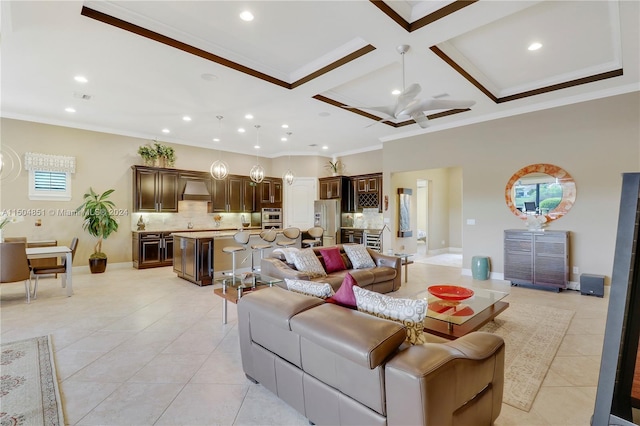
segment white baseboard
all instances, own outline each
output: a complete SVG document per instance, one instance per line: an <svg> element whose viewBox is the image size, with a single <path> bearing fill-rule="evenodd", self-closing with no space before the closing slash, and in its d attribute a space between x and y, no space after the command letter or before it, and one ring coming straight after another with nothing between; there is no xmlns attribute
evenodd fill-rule
<svg viewBox="0 0 640 426"><path fill-rule="evenodd" d="M489 279L504 280L504 274L502 273L494 272L490 272L490 274ZM468 276L472 276L472 270L470 269L464 269L464 267L461 271L461 275Z"/></svg>

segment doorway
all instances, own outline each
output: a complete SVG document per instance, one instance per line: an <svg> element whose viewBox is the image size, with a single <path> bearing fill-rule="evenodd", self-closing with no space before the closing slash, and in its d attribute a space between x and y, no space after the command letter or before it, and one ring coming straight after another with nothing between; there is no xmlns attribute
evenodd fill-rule
<svg viewBox="0 0 640 426"><path fill-rule="evenodd" d="M424 179L417 179L416 184L417 189L416 191L417 195L416 199L417 215L416 220L417 218L417 257L424 257L428 254L429 220L429 181Z"/></svg>

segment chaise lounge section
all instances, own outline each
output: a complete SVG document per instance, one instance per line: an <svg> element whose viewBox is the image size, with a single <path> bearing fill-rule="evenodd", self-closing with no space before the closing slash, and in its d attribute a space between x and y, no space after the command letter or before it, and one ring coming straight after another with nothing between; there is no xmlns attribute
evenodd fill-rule
<svg viewBox="0 0 640 426"><path fill-rule="evenodd" d="M316 424L353 425L491 425L500 414L504 380L504 341L498 336L481 332L475 332L451 342L430 335L430 343L412 346L406 343L406 329L402 324L326 302L321 299L274 287L250 293L238 301L239 333L243 368L248 378L261 384Z"/></svg>

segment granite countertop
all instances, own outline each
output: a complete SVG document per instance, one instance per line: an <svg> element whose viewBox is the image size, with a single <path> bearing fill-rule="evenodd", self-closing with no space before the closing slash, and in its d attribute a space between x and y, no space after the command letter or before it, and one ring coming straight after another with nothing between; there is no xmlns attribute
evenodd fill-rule
<svg viewBox="0 0 640 426"><path fill-rule="evenodd" d="M348 227L342 226L341 229L350 230L363 230L380 232L383 229L381 228L371 228L353 227Z"/></svg>
<svg viewBox="0 0 640 426"><path fill-rule="evenodd" d="M132 230L133 233L175 233L179 232L181 233L204 232L236 232L238 228L211 228L209 229L175 229L153 230ZM244 227L243 229L251 231L256 230L261 230L262 228L260 226Z"/></svg>
<svg viewBox="0 0 640 426"><path fill-rule="evenodd" d="M231 237L239 231L235 230L216 230L214 231L200 231L178 232L172 232L171 235L174 236L187 238L200 239L204 239L220 237ZM262 230L259 228L254 229L245 229L252 235L259 235Z"/></svg>

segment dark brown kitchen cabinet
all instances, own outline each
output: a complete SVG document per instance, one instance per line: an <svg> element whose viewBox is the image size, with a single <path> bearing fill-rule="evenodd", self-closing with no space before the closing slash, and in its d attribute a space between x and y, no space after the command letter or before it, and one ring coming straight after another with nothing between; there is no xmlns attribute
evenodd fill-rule
<svg viewBox="0 0 640 426"><path fill-rule="evenodd" d="M248 176L230 175L226 179L221 181L217 180L213 180L212 199L212 206L211 210L214 212L252 212L256 211L255 193L255 185Z"/></svg>
<svg viewBox="0 0 640 426"><path fill-rule="evenodd" d="M212 180L212 199L211 212L228 212L228 184L226 179L224 180Z"/></svg>
<svg viewBox="0 0 640 426"><path fill-rule="evenodd" d="M241 176L230 176L227 178L228 184L228 212L242 212L244 207L243 198L243 192L244 188L243 184L243 180Z"/></svg>
<svg viewBox="0 0 640 426"><path fill-rule="evenodd" d="M258 192L260 203L260 208L282 208L282 184L283 182L281 178L269 178L264 179L258 186Z"/></svg>
<svg viewBox="0 0 640 426"><path fill-rule="evenodd" d="M345 196L347 191L350 184L350 179L346 176L336 176L332 177L319 178L319 199L340 199Z"/></svg>
<svg viewBox="0 0 640 426"><path fill-rule="evenodd" d="M343 244L351 243L362 244L363 242L363 229L343 228L341 230L341 238L340 243Z"/></svg>
<svg viewBox="0 0 640 426"><path fill-rule="evenodd" d="M134 198L133 203L133 211L138 212L178 212L179 187L179 174L176 170L152 168L139 166L134 166L133 193Z"/></svg>
<svg viewBox="0 0 640 426"><path fill-rule="evenodd" d="M133 264L134 268L139 269L172 265L173 261L173 237L167 232L141 232L139 233L133 232L132 244Z"/></svg>
<svg viewBox="0 0 640 426"><path fill-rule="evenodd" d="M243 190L242 195L243 202L242 207L244 212L254 212L260 210L257 206L256 199L256 190L257 184L250 179L249 177L243 176L242 181Z"/></svg>
<svg viewBox="0 0 640 426"><path fill-rule="evenodd" d="M212 284L213 280L212 255L213 255L213 239L209 238L196 238L174 237L173 253L174 251L173 271L180 277L201 286Z"/></svg>
<svg viewBox="0 0 640 426"><path fill-rule="evenodd" d="M566 288L569 277L569 264L568 260L569 246L569 231L539 231L505 230L504 235L504 279L513 283L511 284L558 290Z"/></svg>
<svg viewBox="0 0 640 426"><path fill-rule="evenodd" d="M376 208L382 213L382 174L378 174L364 175L353 177L352 178L355 183L355 206L358 211L364 208Z"/></svg>

